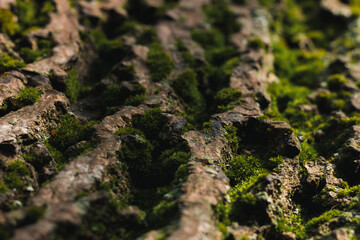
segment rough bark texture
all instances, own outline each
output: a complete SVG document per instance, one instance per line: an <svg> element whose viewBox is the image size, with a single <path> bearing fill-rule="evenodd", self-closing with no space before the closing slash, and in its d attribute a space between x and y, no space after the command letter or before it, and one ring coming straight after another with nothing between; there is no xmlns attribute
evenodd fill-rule
<svg viewBox="0 0 360 240"><path fill-rule="evenodd" d="M359 185L360 147L360 99L359 95L360 5L358 1L323 0L319 1L282 0L278 1L222 0L92 0L43 0L0 0L0 239L34 240L47 239L148 239L356 239L360 236Z"/></svg>

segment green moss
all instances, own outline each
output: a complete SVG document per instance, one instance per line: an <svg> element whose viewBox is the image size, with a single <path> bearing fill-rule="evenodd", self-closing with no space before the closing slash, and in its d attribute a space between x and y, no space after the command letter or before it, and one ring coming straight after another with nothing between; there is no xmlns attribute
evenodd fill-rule
<svg viewBox="0 0 360 240"><path fill-rule="evenodd" d="M150 139L156 139L156 137L166 124L167 120L162 114L162 111L158 108L154 108L147 111L143 114L141 115L137 115L133 117L132 123L134 127L139 129L144 132L145 136Z"/></svg>
<svg viewBox="0 0 360 240"><path fill-rule="evenodd" d="M0 115L3 115L11 111L15 111L25 106L33 104L38 101L41 96L44 92L42 90L38 90L32 87L23 87L25 88L21 89L17 96L4 102L2 106L0 108ZM13 121L9 121L10 124L14 123L16 125Z"/></svg>
<svg viewBox="0 0 360 240"><path fill-rule="evenodd" d="M164 80L170 75L175 65L174 63L168 54L163 50L159 44L153 43L150 47L148 54L147 65L150 71L151 79L156 82Z"/></svg>
<svg viewBox="0 0 360 240"><path fill-rule="evenodd" d="M228 3L221 1L217 1L205 6L203 10L208 20L213 26L221 31L222 31L225 36L229 36L233 33L239 31L240 27L241 26L237 23L235 14L232 12Z"/></svg>
<svg viewBox="0 0 360 240"><path fill-rule="evenodd" d="M319 155L314 146L305 141L301 143L301 151L299 157L300 162L315 161L318 157Z"/></svg>
<svg viewBox="0 0 360 240"><path fill-rule="evenodd" d="M19 32L20 30L20 26L17 24L19 23L14 22L14 17L13 13L6 9L0 9L0 28L1 32L7 34L11 36Z"/></svg>
<svg viewBox="0 0 360 240"><path fill-rule="evenodd" d="M162 171L161 177L163 182L169 182L174 179L174 175L175 177L177 172L178 179L179 177L183 178L184 176L185 171L184 166L184 164L186 168L186 163L188 162L190 155L189 153L181 151L179 151L175 148L176 149L170 149L165 151L160 154L158 161L160 166L160 170ZM178 171L179 166L183 166L183 167Z"/></svg>
<svg viewBox="0 0 360 240"><path fill-rule="evenodd" d="M1 194L5 194L8 190L8 189L4 182L2 181L0 181L0 192Z"/></svg>
<svg viewBox="0 0 360 240"><path fill-rule="evenodd" d="M25 153L23 156L24 161L31 164L31 165L35 167L35 169L39 169L43 166L45 165L45 159L43 158L37 157L32 151L28 153Z"/></svg>
<svg viewBox="0 0 360 240"><path fill-rule="evenodd" d="M279 42L274 42L272 45L274 57L274 65L275 71L278 77L283 78L291 78L294 72L295 66L298 64L296 55L294 51L290 50L287 46L286 42L282 41L277 41Z"/></svg>
<svg viewBox="0 0 360 240"><path fill-rule="evenodd" d="M257 50L260 49L264 49L264 50L266 49L266 45L262 39L257 37L257 38L250 39L248 43L248 45L249 47Z"/></svg>
<svg viewBox="0 0 360 240"><path fill-rule="evenodd" d="M6 240L11 238L12 236L13 230L8 226L1 224L0 227L0 238Z"/></svg>
<svg viewBox="0 0 360 240"><path fill-rule="evenodd" d="M92 64L88 76L91 77L90 81L96 82L101 79L111 71L114 65L118 63L124 57L125 51L123 43L119 38L112 39L108 38L103 31L95 29L90 31L89 37L95 44L97 50L98 56Z"/></svg>
<svg viewBox="0 0 360 240"><path fill-rule="evenodd" d="M337 196L341 198L347 197L350 196L354 197L355 196L360 193L360 185L352 187L351 188L347 187L344 189L342 189L337 192Z"/></svg>
<svg viewBox="0 0 360 240"><path fill-rule="evenodd" d="M224 127L225 131L224 135L227 140L228 144L230 147L232 152L236 153L239 147L239 142L240 140L238 136L237 135L237 128L233 126L226 126Z"/></svg>
<svg viewBox="0 0 360 240"><path fill-rule="evenodd" d="M338 74L333 74L335 75L331 75L327 80L327 82L328 88L332 91L339 91L344 88L344 86L348 81L348 80L345 76Z"/></svg>
<svg viewBox="0 0 360 240"><path fill-rule="evenodd" d="M125 80L132 80L134 78L135 74L135 68L134 64L130 64L132 65L124 65L119 68L116 71L116 75L120 78L118 79Z"/></svg>
<svg viewBox="0 0 360 240"><path fill-rule="evenodd" d="M80 83L77 76L77 72L75 68L72 68L68 73L68 78L66 81L66 88L65 93L69 99L72 103L76 102L79 96L80 90Z"/></svg>
<svg viewBox="0 0 360 240"><path fill-rule="evenodd" d="M225 38L220 31L216 29L212 29L208 31L196 29L191 31L191 35L193 40L198 43L204 48L206 49L210 49L214 47L220 47L225 45Z"/></svg>
<svg viewBox="0 0 360 240"><path fill-rule="evenodd" d="M35 26L44 26L48 23L49 19L49 13L54 11L55 9L54 3L50 0L41 1L21 0L16 0L16 7L17 11L18 21L22 29L23 30Z"/></svg>
<svg viewBox="0 0 360 240"><path fill-rule="evenodd" d="M305 228L302 223L302 219L300 214L296 214L298 215L294 215L289 218L286 218L282 216L277 222L276 220L276 224L275 228L278 234L281 235L286 232L294 233L296 235L296 239L306 239L307 237L306 233Z"/></svg>
<svg viewBox="0 0 360 240"><path fill-rule="evenodd" d="M232 188L228 193L230 197L231 203L228 207L225 208L225 218L228 218L230 221L245 222L253 220L259 220L266 223L268 217L266 215L263 211L263 205L258 200L255 194L259 189L262 189L262 187L266 173L259 173L261 174L254 175L250 177L246 180Z"/></svg>
<svg viewBox="0 0 360 240"><path fill-rule="evenodd" d="M337 217L341 214L341 211L336 209L332 209L334 210L330 210L324 213L318 217L313 218L306 223L306 230L309 231L314 230L321 225L326 223Z"/></svg>
<svg viewBox="0 0 360 240"><path fill-rule="evenodd" d="M136 83L129 89L125 87L122 87L117 84L108 85L104 92L102 94L102 105L107 109L107 113L111 113L114 111L111 111L112 107L114 106L129 105L136 106L140 104L146 100L146 95L147 91L145 87L140 84Z"/></svg>
<svg viewBox="0 0 360 240"><path fill-rule="evenodd" d="M231 46L227 46L225 47L211 48L211 49L205 52L205 56L208 62L216 66L222 65L223 64L229 59L233 58L236 54L235 48Z"/></svg>
<svg viewBox="0 0 360 240"><path fill-rule="evenodd" d="M232 2L236 4L243 5L247 4L248 0L232 0Z"/></svg>
<svg viewBox="0 0 360 240"><path fill-rule="evenodd" d="M137 135L143 137L145 137L143 132L141 130L134 128L128 127L124 127L126 128L120 128L117 132L116 130L115 134L120 136L124 134Z"/></svg>
<svg viewBox="0 0 360 240"><path fill-rule="evenodd" d="M198 105L198 107L200 107L202 99L201 98L201 94L198 89L198 84L197 77L196 73L192 70L190 69L186 69L188 70L185 70L174 80L173 85L176 92L188 105Z"/></svg>
<svg viewBox="0 0 360 240"><path fill-rule="evenodd" d="M317 95L315 101L319 109L322 113L329 113L334 110L344 109L346 102L342 99L338 99L338 94L333 92L321 92L321 93Z"/></svg>
<svg viewBox="0 0 360 240"><path fill-rule="evenodd" d="M263 165L260 159L252 155L246 155L242 154L232 158L228 164L228 168L225 169L225 173L226 175L230 180L230 184L233 186L247 180L252 176L267 172L263 167Z"/></svg>
<svg viewBox="0 0 360 240"><path fill-rule="evenodd" d="M294 83L305 86L310 87L315 87L319 85L318 78L318 77L323 70L324 68L324 64L323 62L319 60L320 61L312 61L309 63L301 65L295 67L295 71L293 76L291 79Z"/></svg>
<svg viewBox="0 0 360 240"><path fill-rule="evenodd" d="M24 220L24 224L26 221L26 224L31 224L36 222L42 219L43 216L45 212L45 207L39 206L29 206L25 208L26 215Z"/></svg>
<svg viewBox="0 0 360 240"><path fill-rule="evenodd" d="M115 29L115 35L119 35L128 34L135 34L137 30L137 26L140 24L136 21L130 20L126 21L119 27Z"/></svg>
<svg viewBox="0 0 360 240"><path fill-rule="evenodd" d="M135 137L129 138L128 136L127 141L123 141L123 144L118 154L120 160L126 162L129 167L129 171L132 178L136 184L143 184L143 179L148 179L151 174L152 158L152 152L154 148L152 144L147 140L143 137L139 135L135 135Z"/></svg>
<svg viewBox="0 0 360 240"><path fill-rule="evenodd" d="M152 27L145 27L138 39L137 40L137 44L146 45L150 45L157 42L158 41L157 36L156 30Z"/></svg>
<svg viewBox="0 0 360 240"><path fill-rule="evenodd" d="M187 164L181 164L176 171L174 175L174 181L177 182L183 182L188 175L188 168Z"/></svg>
<svg viewBox="0 0 360 240"><path fill-rule="evenodd" d="M33 62L41 56L41 53L39 51L31 49L32 48L21 48L19 52L20 56L22 57L25 62L25 63L29 63Z"/></svg>
<svg viewBox="0 0 360 240"><path fill-rule="evenodd" d="M6 172L3 178L5 183L8 188L15 189L22 191L24 187L24 184L23 179L30 176L30 171L26 165L21 161L20 160L16 160L8 164L6 171Z"/></svg>
<svg viewBox="0 0 360 240"><path fill-rule="evenodd" d="M230 77L233 73L233 69L239 65L240 63L240 59L237 57L233 57L235 58L232 58L228 60L224 63L225 64L221 66L221 68L223 72L226 77Z"/></svg>
<svg viewBox="0 0 360 240"><path fill-rule="evenodd" d="M202 118L201 114L204 110L205 104L201 94L198 88L197 74L191 69L186 69L175 79L172 84L175 91L183 100L186 104L186 113L187 113L186 117L188 121L192 123L196 122L196 120ZM198 116L194 116L195 113Z"/></svg>
<svg viewBox="0 0 360 240"><path fill-rule="evenodd" d="M71 146L82 140L86 140L90 138L94 130L93 126L97 123L93 121L86 123L81 122L73 116L68 115L64 115L60 121L57 128L51 131L51 136L49 139L49 143L54 147L61 151L65 151Z"/></svg>
<svg viewBox="0 0 360 240"><path fill-rule="evenodd" d="M30 171L29 170L22 161L18 160L17 160L10 163L9 164L6 169L7 172L13 172L18 174L22 176L28 176L30 175Z"/></svg>
<svg viewBox="0 0 360 240"><path fill-rule="evenodd" d="M43 58L48 56L51 52L54 45L53 41L44 39L43 39L38 42L38 49L36 50L26 47L21 48L19 52L20 55L26 63L31 63L40 58Z"/></svg>
<svg viewBox="0 0 360 240"><path fill-rule="evenodd" d="M25 63L21 61L15 59L10 56L6 53L1 53L0 58L0 74L9 71L14 70L25 67Z"/></svg>
<svg viewBox="0 0 360 240"><path fill-rule="evenodd" d="M153 208L148 218L149 221L155 224L155 226L160 226L169 223L169 219L173 218L176 213L178 208L176 202L170 202L166 200L163 200Z"/></svg>
<svg viewBox="0 0 360 240"><path fill-rule="evenodd" d="M134 92L133 94L135 95L131 95L126 99L124 104L126 105L137 106L144 102L146 100L146 96L145 95L147 91L146 90L141 84L137 84Z"/></svg>
<svg viewBox="0 0 360 240"><path fill-rule="evenodd" d="M19 93L16 97L20 102L13 107L18 108L20 108L24 106L33 104L39 100L43 92L42 90L38 90L32 87L24 87Z"/></svg>
<svg viewBox="0 0 360 240"><path fill-rule="evenodd" d="M192 54L189 52L187 48L183 42L178 40L176 43L177 50L181 52L181 55L183 60L187 65L189 67L195 67L196 63L196 61Z"/></svg>
<svg viewBox="0 0 360 240"><path fill-rule="evenodd" d="M223 112L231 109L235 107L234 106L233 104L240 105L242 101L241 94L242 96L242 94L241 90L234 89L230 88L224 88L217 93L214 98L217 109L221 112Z"/></svg>

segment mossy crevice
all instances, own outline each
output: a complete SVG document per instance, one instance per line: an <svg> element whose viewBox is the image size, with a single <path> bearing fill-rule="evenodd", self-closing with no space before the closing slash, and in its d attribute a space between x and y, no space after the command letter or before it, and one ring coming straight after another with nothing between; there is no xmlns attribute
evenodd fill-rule
<svg viewBox="0 0 360 240"><path fill-rule="evenodd" d="M41 96L44 92L43 90L34 88L32 87L24 86L26 87L22 88L16 96L5 100L3 104L0 107L0 117L12 111L15 111L22 108L23 107L33 104L39 100Z"/></svg>

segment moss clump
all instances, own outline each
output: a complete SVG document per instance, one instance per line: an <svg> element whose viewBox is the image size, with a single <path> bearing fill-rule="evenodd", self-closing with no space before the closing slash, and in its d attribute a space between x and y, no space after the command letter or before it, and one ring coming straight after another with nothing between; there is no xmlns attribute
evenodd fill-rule
<svg viewBox="0 0 360 240"><path fill-rule="evenodd" d="M49 19L49 13L54 11L55 9L54 3L50 0L41 1L21 0L16 0L16 7L18 19L18 21L22 29L23 30L35 26L44 26L48 23Z"/></svg>
<svg viewBox="0 0 360 240"><path fill-rule="evenodd" d="M169 219L172 219L176 213L178 209L177 203L175 201L171 202L167 201L168 200L163 200L153 208L148 217L148 220L153 223L154 223L154 227L164 225L168 223Z"/></svg>
<svg viewBox="0 0 360 240"><path fill-rule="evenodd" d="M36 50L26 47L21 48L19 52L20 55L26 63L31 63L40 58L43 58L48 56L51 52L54 45L54 43L50 40L43 39L38 42L38 49Z"/></svg>
<svg viewBox="0 0 360 240"><path fill-rule="evenodd" d="M220 31L216 29L212 29L208 31L196 29L191 31L191 35L193 40L201 45L203 48L208 49L215 47L223 46L225 43L225 38Z"/></svg>
<svg viewBox="0 0 360 240"><path fill-rule="evenodd" d="M2 181L0 181L0 192L1 194L5 194L8 190L8 189L4 182Z"/></svg>
<svg viewBox="0 0 360 240"><path fill-rule="evenodd" d="M158 41L157 36L157 34L154 28L152 27L145 27L138 39L137 40L137 44L146 45L150 45L157 42Z"/></svg>
<svg viewBox="0 0 360 240"><path fill-rule="evenodd" d="M158 145L160 141L159 134L166 124L167 120L165 116L162 115L162 111L158 108L154 108L147 111L143 114L141 115L137 115L133 117L132 124L133 127L139 129L145 134L146 138L151 139L153 145Z"/></svg>
<svg viewBox="0 0 360 240"><path fill-rule="evenodd" d="M24 187L24 183L23 180L28 177L30 176L30 171L26 165L22 161L18 160L12 162L7 166L5 175L4 176L4 181L8 188L15 189L22 191Z"/></svg>
<svg viewBox="0 0 360 240"><path fill-rule="evenodd" d="M155 43L150 46L150 48L148 54L147 65L150 71L151 79L156 82L164 80L170 75L175 65L174 63L168 54L163 50L159 44Z"/></svg>
<svg viewBox="0 0 360 240"><path fill-rule="evenodd" d="M239 144L240 140L238 136L237 135L237 128L233 126L225 126L224 128L225 132L224 135L227 140L228 144L230 147L232 152L235 153L236 153L239 147Z"/></svg>
<svg viewBox="0 0 360 240"><path fill-rule="evenodd" d="M296 214L286 218L283 216L276 222L275 229L276 233L280 236L284 233L286 232L290 232L295 234L296 235L296 239L305 239L308 237L307 236L304 225L302 223L303 220L300 214Z"/></svg>
<svg viewBox="0 0 360 240"><path fill-rule="evenodd" d="M247 4L248 0L232 0L232 2L236 4L243 5Z"/></svg>
<svg viewBox="0 0 360 240"><path fill-rule="evenodd" d="M306 141L305 141L301 143L301 151L299 155L299 158L300 162L315 161L318 157L319 155L314 145L310 144Z"/></svg>
<svg viewBox="0 0 360 240"><path fill-rule="evenodd" d="M168 182L172 180L174 177L174 173L177 172L179 178L181 173L177 171L179 167L180 166L187 163L189 159L190 155L190 154L186 152L180 151L176 148L175 148L164 151L159 157L158 161L160 166L160 168L163 173L161 177L162 178L164 182ZM183 169L179 171L184 171L184 169ZM180 168L184 168L184 165L183 167Z"/></svg>
<svg viewBox="0 0 360 240"><path fill-rule="evenodd" d="M327 82L328 88L332 91L339 91L343 89L344 89L345 85L349 80L344 76L339 74L333 74L335 75L331 75L327 80Z"/></svg>
<svg viewBox="0 0 360 240"><path fill-rule="evenodd" d="M184 116L187 121L192 124L195 124L205 118L205 102L203 96L199 90L198 85L197 74L191 69L186 69L175 79L172 84L175 91L178 95L185 103L185 111Z"/></svg>
<svg viewBox="0 0 360 240"><path fill-rule="evenodd" d="M41 56L41 52L36 50L34 50L30 48L21 48L19 52L20 56L22 57L25 62L25 63L29 63L33 62Z"/></svg>
<svg viewBox="0 0 360 240"><path fill-rule="evenodd" d="M205 56L208 62L216 66L218 66L224 64L227 60L232 58L235 57L236 53L234 47L230 46L224 46L226 47L222 47L214 48L210 49L205 52Z"/></svg>
<svg viewBox="0 0 360 240"><path fill-rule="evenodd" d="M123 143L121 150L118 155L120 160L125 161L129 167L130 175L139 177L133 177L136 184L143 184L143 179L148 179L151 173L152 159L152 154L153 146L150 142L140 135L135 135L134 137L128 136Z"/></svg>
<svg viewBox="0 0 360 240"><path fill-rule="evenodd" d="M43 216L45 212L46 208L41 206L29 206L25 208L26 213L25 213L26 215L24 221L23 219L23 224L31 224L36 222L40 220Z"/></svg>
<svg viewBox="0 0 360 240"><path fill-rule="evenodd" d="M116 106L127 105L136 106L140 104L146 100L146 95L147 91L143 85L136 83L129 88L120 86L121 85L116 84L108 85L102 95L102 105L106 108L106 112L109 114L113 112L112 107Z"/></svg>
<svg viewBox="0 0 360 240"><path fill-rule="evenodd" d="M89 75L92 81L98 81L104 77L113 67L116 64L122 59L125 53L123 42L119 39L115 38L116 39L110 39L106 36L104 32L99 30L90 30L89 38L95 43L97 49L98 55L97 59L93 63L90 69Z"/></svg>
<svg viewBox="0 0 360 240"><path fill-rule="evenodd" d="M195 67L196 63L196 61L194 57L188 50L184 43L181 41L177 41L176 44L177 50L180 51L182 58L184 62L187 66L192 68Z"/></svg>
<svg viewBox="0 0 360 240"><path fill-rule="evenodd" d="M320 74L323 70L324 68L324 64L323 62L319 60L320 61L312 61L311 63L300 65L296 67L295 68L294 76L291 79L294 83L305 86L310 87L314 87L318 86L319 83L317 79Z"/></svg>
<svg viewBox="0 0 360 240"><path fill-rule="evenodd" d="M283 78L289 78L293 75L295 66L297 65L297 58L295 52L289 49L285 41L281 41L277 42L274 42L272 45L274 57L274 65L275 71L278 77Z"/></svg>
<svg viewBox="0 0 360 240"><path fill-rule="evenodd" d="M199 113L204 106L204 103L201 94L198 89L198 87L197 74L191 69L185 69L173 82L173 86L177 94L184 100L187 105L187 110L190 114Z"/></svg>
<svg viewBox="0 0 360 240"><path fill-rule="evenodd" d="M230 88L224 88L217 93L214 98L218 111L222 112L233 109L234 107L233 103L234 104L240 105L242 101L241 94L242 96L242 94L241 90L234 89Z"/></svg>
<svg viewBox="0 0 360 240"><path fill-rule="evenodd" d="M66 81L66 88L65 92L67 96L72 103L76 102L79 96L80 90L80 83L77 76L77 72L75 68L72 68L68 73L68 78Z"/></svg>
<svg viewBox="0 0 360 240"><path fill-rule="evenodd" d="M73 116L68 115L64 115L60 121L57 128L51 131L51 136L49 139L49 143L54 147L63 152L76 143L80 141L89 139L94 131L93 126L97 123L93 121L86 123L81 122Z"/></svg>
<svg viewBox="0 0 360 240"><path fill-rule="evenodd" d="M357 185L359 186L355 186L350 188L348 186L344 189L342 189L337 192L337 196L341 198L343 198L349 196L355 197L356 195L360 193L360 185Z"/></svg>
<svg viewBox="0 0 360 240"><path fill-rule="evenodd" d="M116 130L115 134L120 136L124 134L137 135L143 137L145 137L144 133L140 130L135 128L127 127L123 128L120 128L117 132Z"/></svg>
<svg viewBox="0 0 360 240"><path fill-rule="evenodd" d="M346 101L351 95L352 94L345 92L347 91L342 91L338 93L332 92L322 92L316 96L316 97L315 101L321 113L329 113L334 110L343 110L346 106Z"/></svg>
<svg viewBox="0 0 360 240"><path fill-rule="evenodd" d="M43 92L43 91L35 89L36 88L30 87L24 87L15 98L21 102L13 107L18 108L20 108L27 105L30 105L38 101L40 98Z"/></svg>
<svg viewBox="0 0 360 240"><path fill-rule="evenodd" d="M0 28L1 32L7 34L11 36L19 32L20 28L21 27L17 24L19 23L14 22L14 17L13 13L6 9L0 9Z"/></svg>
<svg viewBox="0 0 360 240"><path fill-rule="evenodd" d="M17 96L13 98L8 100L1 106L0 111L0 115L6 114L7 113L11 111L15 111L25 106L33 104L38 101L43 93L43 91L42 90L38 90L32 87L23 87L25 88L21 89Z"/></svg>
<svg viewBox="0 0 360 240"><path fill-rule="evenodd" d="M0 58L0 74L5 72L18 69L26 66L24 62L17 60L13 58L6 53L1 53Z"/></svg>
<svg viewBox="0 0 360 240"><path fill-rule="evenodd" d="M323 224L328 222L337 217L340 216L341 212L340 210L334 209L332 210L330 210L324 213L318 217L313 218L306 223L306 230L309 231L315 230L318 227Z"/></svg>
<svg viewBox="0 0 360 240"><path fill-rule="evenodd" d="M224 36L229 36L233 33L238 31L240 29L240 25L237 23L235 14L232 12L228 3L221 1L217 1L213 3L205 6L203 10L210 23L216 28L223 32Z"/></svg>
<svg viewBox="0 0 360 240"><path fill-rule="evenodd" d="M257 50L262 49L266 50L264 49L266 49L266 45L262 39L260 38L254 38L250 40L249 39L248 45L249 47Z"/></svg>
<svg viewBox="0 0 360 240"><path fill-rule="evenodd" d="M229 165L229 167L225 169L225 173L230 180L230 184L233 186L246 180L255 175L266 172L266 170L262 168L262 164L260 159L254 156L250 155L238 155L230 160Z"/></svg>
<svg viewBox="0 0 360 240"><path fill-rule="evenodd" d="M126 105L137 106L144 102L146 99L146 95L147 91L145 87L143 85L139 84L135 84L135 88L131 95L126 99L124 104Z"/></svg>
<svg viewBox="0 0 360 240"><path fill-rule="evenodd" d="M135 67L132 63L131 65L122 65L114 71L114 75L115 73L117 77L122 80L133 80L135 75Z"/></svg>
<svg viewBox="0 0 360 240"><path fill-rule="evenodd" d="M270 221L265 210L264 209L263 204L265 204L261 198L257 199L256 193L263 189L264 182L266 182L265 178L267 174L260 174L258 175L254 175L250 177L245 181L237 185L231 189L229 193L231 204L226 207L224 213L225 213L223 217L225 220L228 219L232 221L236 221L242 223L256 222L260 224L268 223Z"/></svg>

